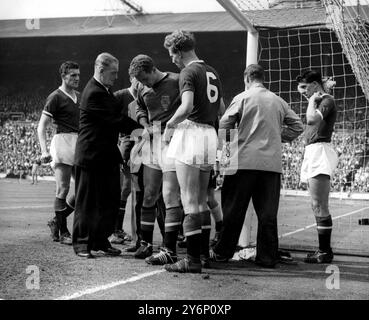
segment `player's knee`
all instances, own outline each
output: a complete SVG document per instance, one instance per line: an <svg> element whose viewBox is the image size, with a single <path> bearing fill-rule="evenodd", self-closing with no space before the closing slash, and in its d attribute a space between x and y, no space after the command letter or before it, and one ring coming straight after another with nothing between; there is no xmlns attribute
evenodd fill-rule
<svg viewBox="0 0 369 320"><path fill-rule="evenodd" d="M183 199L183 207L185 212L188 213L195 213L199 212L199 206L198 202L196 198L190 198L186 199Z"/></svg>
<svg viewBox="0 0 369 320"><path fill-rule="evenodd" d="M180 205L180 198L179 194L176 190L166 189L163 188L162 195L163 195L163 199L165 203L166 207L176 207Z"/></svg>
<svg viewBox="0 0 369 320"><path fill-rule="evenodd" d="M328 201L325 201L317 199L315 199L311 201L311 205L312 211L313 211L315 216L319 216L320 217L329 215Z"/></svg>
<svg viewBox="0 0 369 320"><path fill-rule="evenodd" d="M150 207L154 206L158 198L158 196L157 192L154 191L149 189L145 189L143 202L145 207Z"/></svg>
<svg viewBox="0 0 369 320"><path fill-rule="evenodd" d="M315 216L321 216L321 207L320 202L316 200L312 200L311 205L312 210Z"/></svg>
<svg viewBox="0 0 369 320"><path fill-rule="evenodd" d="M212 197L208 197L207 202L207 204L211 209L216 207L217 205L218 207L218 203L216 199Z"/></svg>

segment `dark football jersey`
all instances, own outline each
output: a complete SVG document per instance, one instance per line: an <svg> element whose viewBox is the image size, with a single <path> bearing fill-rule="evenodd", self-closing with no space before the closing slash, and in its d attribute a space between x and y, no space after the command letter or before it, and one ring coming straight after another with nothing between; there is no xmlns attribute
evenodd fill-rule
<svg viewBox="0 0 369 320"><path fill-rule="evenodd" d="M194 94L194 107L188 119L195 122L212 125L214 128L216 123L222 95L222 88L219 76L215 69L201 61L194 61L181 70L179 83L181 95L187 91L192 91Z"/></svg>
<svg viewBox="0 0 369 320"><path fill-rule="evenodd" d="M331 142L331 137L334 129L334 125L336 120L337 114L337 109L333 97L329 95L324 95L322 99L318 104L317 108L321 113L324 119L318 124L311 125L307 125L305 130L304 137L307 145L314 143L321 142Z"/></svg>
<svg viewBox="0 0 369 320"><path fill-rule="evenodd" d="M51 117L56 125L56 133L73 133L78 132L79 124L79 117L80 113L79 109L80 101L80 93L76 91L77 101L76 103L60 89L54 91L47 97L43 112L45 114Z"/></svg>
<svg viewBox="0 0 369 320"><path fill-rule="evenodd" d="M141 86L138 91L136 114L138 122L141 117L148 118L148 122L152 125L154 121L161 121L162 132L165 128L166 124L175 113L181 103L179 87L179 74L168 72L166 76L158 82L151 88L145 86Z"/></svg>

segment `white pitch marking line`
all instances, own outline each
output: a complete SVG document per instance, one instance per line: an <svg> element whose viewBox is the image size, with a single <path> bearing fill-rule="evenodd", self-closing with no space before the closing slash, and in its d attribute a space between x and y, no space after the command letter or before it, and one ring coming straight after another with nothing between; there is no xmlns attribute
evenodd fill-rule
<svg viewBox="0 0 369 320"><path fill-rule="evenodd" d="M46 205L42 206L21 206L5 207L0 207L0 210L11 210L28 209L35 209L46 208L50 208L53 206L49 205Z"/></svg>
<svg viewBox="0 0 369 320"><path fill-rule="evenodd" d="M298 229L292 232L286 233L278 237L281 238L292 235L293 234L304 231L313 227L317 226L316 222L315 224L310 225L303 228ZM342 215L338 216L332 218L332 220L335 220L344 217L352 215L365 210L369 209L369 207L365 207Z"/></svg>
<svg viewBox="0 0 369 320"><path fill-rule="evenodd" d="M134 282L142 279L148 277L165 272L164 268L163 270L158 270L146 273L141 274L137 276L132 277L128 279L117 281L112 283L81 291L75 293L71 295L68 295L64 296L54 299L55 300L70 300L78 298L82 296L91 294L113 288L114 287L128 283Z"/></svg>

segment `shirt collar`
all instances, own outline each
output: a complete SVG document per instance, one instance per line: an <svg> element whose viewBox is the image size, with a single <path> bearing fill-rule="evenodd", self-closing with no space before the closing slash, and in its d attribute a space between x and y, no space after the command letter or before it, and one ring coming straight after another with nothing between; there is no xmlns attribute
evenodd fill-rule
<svg viewBox="0 0 369 320"><path fill-rule="evenodd" d="M262 83L256 82L252 84L249 89L254 88L264 88L264 85Z"/></svg>
<svg viewBox="0 0 369 320"><path fill-rule="evenodd" d="M192 64L193 63L204 63L204 60L194 60L190 61L187 65L188 66Z"/></svg>
<svg viewBox="0 0 369 320"><path fill-rule="evenodd" d="M110 92L108 87L107 87L100 81L94 76L92 77L105 88L108 92L109 94Z"/></svg>
<svg viewBox="0 0 369 320"><path fill-rule="evenodd" d="M74 96L76 97L73 97L68 93L64 90L63 90L61 86L59 88L60 92L61 91L67 96L75 103L77 103L77 95Z"/></svg>

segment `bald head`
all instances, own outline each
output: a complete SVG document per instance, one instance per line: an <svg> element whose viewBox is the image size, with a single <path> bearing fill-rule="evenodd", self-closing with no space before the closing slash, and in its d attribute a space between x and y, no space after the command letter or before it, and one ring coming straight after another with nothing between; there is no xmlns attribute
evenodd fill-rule
<svg viewBox="0 0 369 320"><path fill-rule="evenodd" d="M104 85L109 88L113 86L115 81L118 77L119 65L119 60L109 53L104 52L98 55L95 61L95 66L94 77L98 80Z"/></svg>

